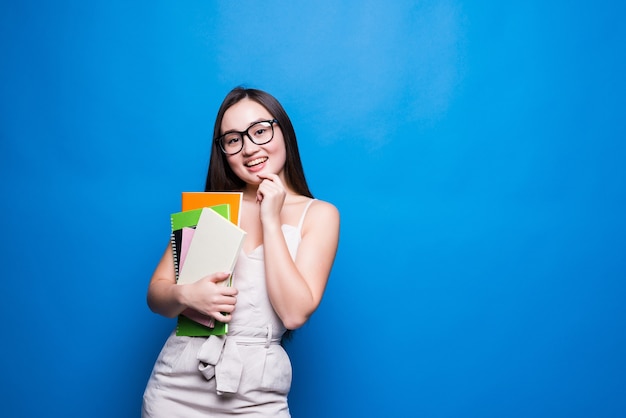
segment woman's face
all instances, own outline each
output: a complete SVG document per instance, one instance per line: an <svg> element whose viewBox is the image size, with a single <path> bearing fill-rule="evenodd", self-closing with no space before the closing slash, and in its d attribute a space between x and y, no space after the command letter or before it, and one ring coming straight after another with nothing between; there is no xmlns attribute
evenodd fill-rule
<svg viewBox="0 0 626 418"><path fill-rule="evenodd" d="M257 174L277 174L282 178L283 170L286 159L286 153L284 139L281 129L277 124L273 124L274 132L273 139L268 143L261 145L254 144L247 135L243 135L243 148L239 153L226 156L228 163L235 174L247 184L258 184L262 181ZM263 106L256 102L247 98L238 102L225 111L221 125L221 132L237 131L241 132L246 130L255 123L261 121L273 120L275 118Z"/></svg>

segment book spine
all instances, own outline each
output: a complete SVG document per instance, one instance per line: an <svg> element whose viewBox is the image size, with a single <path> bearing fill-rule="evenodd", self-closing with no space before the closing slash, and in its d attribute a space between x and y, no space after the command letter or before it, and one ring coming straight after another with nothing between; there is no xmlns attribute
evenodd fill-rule
<svg viewBox="0 0 626 418"><path fill-rule="evenodd" d="M175 270L176 282L178 282L179 274L179 264L178 260L179 260L176 242L174 227L174 221L173 217L170 217L171 223L171 233L170 238L172 250L174 267Z"/></svg>

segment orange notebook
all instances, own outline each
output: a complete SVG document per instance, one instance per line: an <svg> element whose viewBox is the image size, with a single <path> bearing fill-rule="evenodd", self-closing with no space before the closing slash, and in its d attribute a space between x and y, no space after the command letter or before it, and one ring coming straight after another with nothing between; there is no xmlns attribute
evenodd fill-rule
<svg viewBox="0 0 626 418"><path fill-rule="evenodd" d="M182 211L197 209L225 204L230 204L230 219L235 225L240 226L239 221L239 214L241 209L243 194L242 192L182 192Z"/></svg>

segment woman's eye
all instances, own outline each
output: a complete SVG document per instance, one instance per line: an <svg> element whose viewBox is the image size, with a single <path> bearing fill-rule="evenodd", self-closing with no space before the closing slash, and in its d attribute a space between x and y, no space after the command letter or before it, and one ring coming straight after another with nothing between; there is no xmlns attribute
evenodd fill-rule
<svg viewBox="0 0 626 418"><path fill-rule="evenodd" d="M231 145L236 144L239 142L240 138L238 136L235 136L231 137L227 137L225 142L226 142L227 145Z"/></svg>

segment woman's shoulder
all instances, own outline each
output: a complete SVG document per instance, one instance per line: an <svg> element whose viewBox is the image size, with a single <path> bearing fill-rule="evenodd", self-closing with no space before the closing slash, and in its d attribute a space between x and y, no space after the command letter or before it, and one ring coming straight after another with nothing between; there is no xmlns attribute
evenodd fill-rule
<svg viewBox="0 0 626 418"><path fill-rule="evenodd" d="M309 203L308 209L303 220L302 227L302 237L308 237L321 245L328 246L336 245L338 238L340 227L340 216L339 211L336 206L329 202L317 199L311 199Z"/></svg>
<svg viewBox="0 0 626 418"><path fill-rule="evenodd" d="M338 210L336 206L330 202L323 200L315 198L310 198L311 203L311 207L317 207L319 211L320 210L325 210L338 212Z"/></svg>
<svg viewBox="0 0 626 418"><path fill-rule="evenodd" d="M335 222L339 220L340 215L339 211L335 205L327 201L322 200L318 199L311 199L310 206L308 211L307 218L313 218L316 224L318 223L335 221Z"/></svg>

